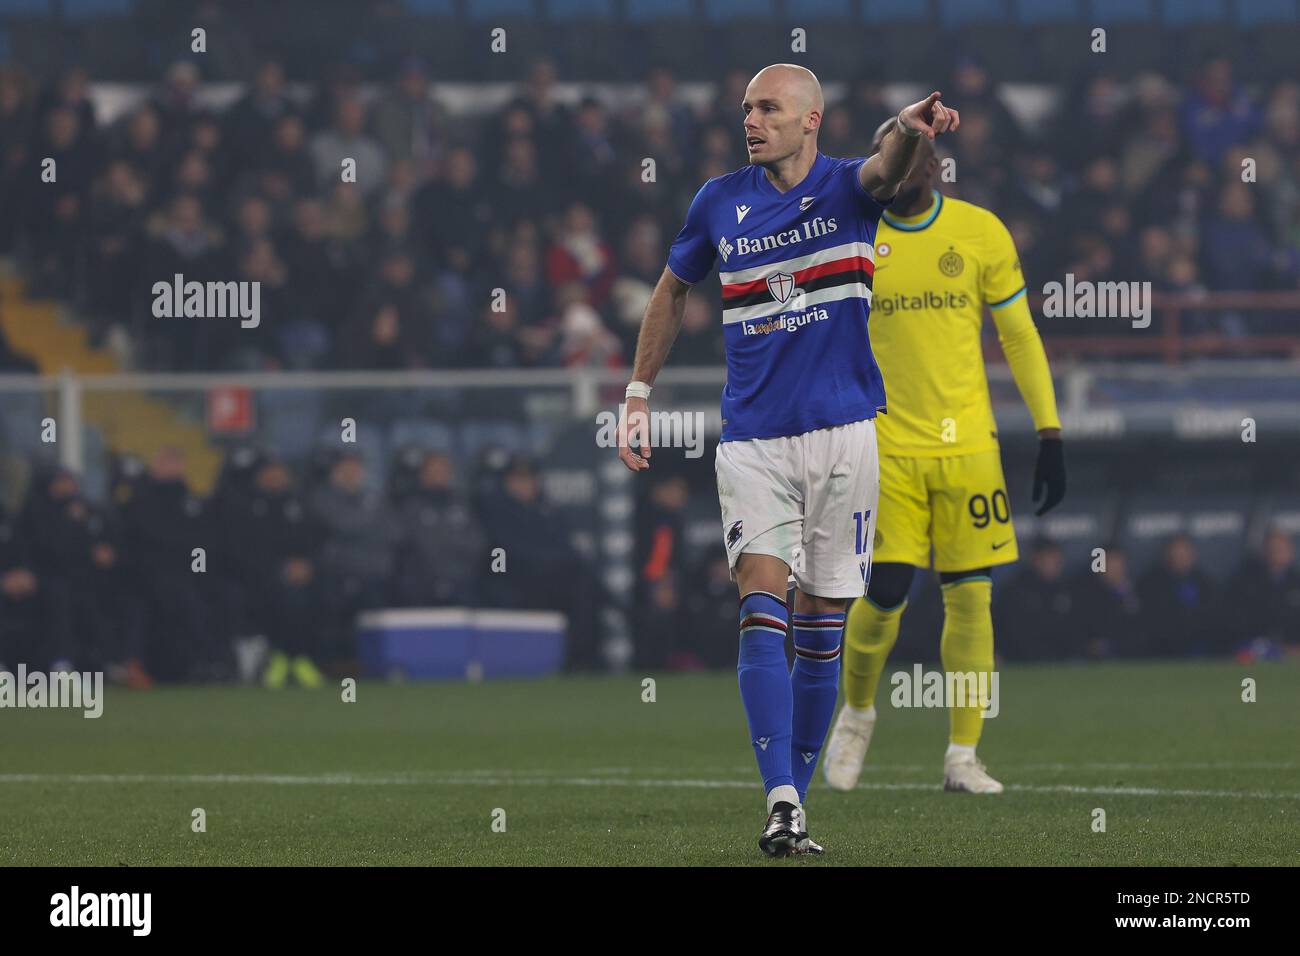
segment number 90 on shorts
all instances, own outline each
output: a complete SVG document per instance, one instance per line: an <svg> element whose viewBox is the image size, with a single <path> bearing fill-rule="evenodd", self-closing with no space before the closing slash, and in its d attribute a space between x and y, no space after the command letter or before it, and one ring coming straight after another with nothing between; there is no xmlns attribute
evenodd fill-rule
<svg viewBox="0 0 1300 956"><path fill-rule="evenodd" d="M939 571L965 571L1016 561L1018 552L999 449L942 458L882 456L880 462L881 484L875 561L902 563L929 568L933 546L934 568Z"/></svg>

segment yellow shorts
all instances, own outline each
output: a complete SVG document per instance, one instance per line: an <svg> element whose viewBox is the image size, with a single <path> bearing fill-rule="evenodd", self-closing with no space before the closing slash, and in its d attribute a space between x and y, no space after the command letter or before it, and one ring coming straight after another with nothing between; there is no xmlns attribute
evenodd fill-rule
<svg viewBox="0 0 1300 956"><path fill-rule="evenodd" d="M880 456L880 488L874 561L929 567L933 544L935 571L965 571L1016 561L1018 553L999 449L965 455L943 458Z"/></svg>

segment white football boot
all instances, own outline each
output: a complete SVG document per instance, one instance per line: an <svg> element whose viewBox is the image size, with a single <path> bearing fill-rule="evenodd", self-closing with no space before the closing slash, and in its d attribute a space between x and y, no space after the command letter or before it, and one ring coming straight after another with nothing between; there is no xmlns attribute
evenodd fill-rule
<svg viewBox="0 0 1300 956"><path fill-rule="evenodd" d="M837 790L850 791L856 787L873 732L876 716L874 705L863 712L845 704L840 711L822 757L822 765L825 778L830 787Z"/></svg>
<svg viewBox="0 0 1300 956"><path fill-rule="evenodd" d="M1002 784L987 774L985 766L971 752L947 753L944 762L944 789L948 791L964 791L976 794L1001 794L1004 789Z"/></svg>

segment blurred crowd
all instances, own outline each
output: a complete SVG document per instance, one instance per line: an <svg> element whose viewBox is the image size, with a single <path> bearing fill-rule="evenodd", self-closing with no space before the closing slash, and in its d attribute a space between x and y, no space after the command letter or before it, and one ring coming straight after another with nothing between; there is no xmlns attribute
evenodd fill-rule
<svg viewBox="0 0 1300 956"><path fill-rule="evenodd" d="M110 125L96 115L83 69L35 78L12 66L0 69L0 253L14 253L37 293L72 300L100 343L109 333L139 367L162 369L616 366L629 364L639 320L690 198L702 182L744 164L740 103L749 75L730 71L705 109L688 106L667 68L644 77L644 101L615 111L591 91L561 103L556 65L540 59L501 107L485 115L450 116L418 59L405 59L390 82L373 91L346 64L325 71L304 98L274 58L259 63L238 101L218 112L200 105L201 68L188 60L171 65L154 94ZM1152 72L1127 83L1098 72L1064 96L1048 120L1027 129L1006 106L990 66L959 56L941 88L963 115L962 132L950 142L958 177L944 189L995 210L1011 226L1031 285L1061 278L1147 280L1163 291L1296 289L1300 281L1300 84L1291 78L1248 90L1235 81L1230 60L1213 60L1179 81ZM264 320L256 330L226 323L154 319L151 286L177 273L189 280L260 281ZM819 145L828 156L862 155L877 124L892 114L878 76L863 75L826 112ZM673 364L718 364L723 358L709 294L691 299ZM1220 313L1194 318L1191 327L1239 333L1254 319ZM57 160L57 181L41 182L45 158ZM356 160L356 182L341 181L343 159ZM495 288L505 290L504 309L493 309ZM1242 182L1247 158L1257 181ZM1044 332L1070 329L1062 318Z"/></svg>
<svg viewBox="0 0 1300 956"><path fill-rule="evenodd" d="M1128 554L1116 544L1106 548L1098 571L1089 566L1073 574L1065 574L1065 556L1059 544L1045 539L1035 542L1013 578L994 592L995 631L999 653L1012 660L1052 660L1194 656L1279 655L1285 646L1300 647L1300 571L1292 538L1276 528L1266 534L1257 552L1248 556L1224 578L1213 577L1202 564L1195 542L1183 533L1169 538L1153 565L1140 571L1130 567Z"/></svg>
<svg viewBox="0 0 1300 956"><path fill-rule="evenodd" d="M432 89L425 63L409 58L376 90L345 64L291 86L273 57L258 64L236 100L222 111L202 106L200 66L176 62L149 97L109 125L96 115L85 70L38 77L0 66L0 255L14 259L33 294L65 300L92 334L140 367L160 370L616 367L629 365L642 312L694 191L744 162L740 103L749 74L732 70L703 109L686 103L670 70L650 70L638 105L615 110L591 90L562 103L556 65L541 59L500 107L485 115L452 115ZM123 466L108 504L88 501L69 472L38 475L18 512L0 516L0 663L69 661L141 686L153 679L250 679L287 660L303 683L351 657L354 613L372 606L554 607L570 615L570 666L595 666L601 584L542 497L535 467L525 458L485 460L467 483L440 453L405 456L378 482L358 456L344 453L310 465L232 453L215 494L203 499L186 488L179 453L167 449L134 472ZM1026 129L1000 96L994 67L960 56L940 87L964 120L949 146L959 175L944 190L995 210L1013 231L1030 285L1058 278L1148 280L1160 291L1296 289L1300 283L1300 85L1293 79L1243 88L1229 60L1212 60L1178 80L1151 72L1130 83L1098 73L1064 94L1049 120ZM1276 533L1233 579L1220 584L1200 571L1193 542L1174 538L1154 569L1130 569L1120 548L1109 548L1106 573L1068 576L1058 547L1043 541L996 593L1000 650L1011 660L1231 653L1249 639L1297 640L1300 585L1290 539ZM734 665L735 595L723 555L711 548L696 562L681 539L686 486L670 479L648 488L638 512L634 644L645 666ZM260 281L262 323L154 319L151 287L179 273L187 280ZM828 156L862 155L876 126L893 113L879 75L862 75L827 110L819 145ZM724 359L711 288L689 298L672 365L720 365ZM1190 329L1228 333L1290 329L1286 319L1218 311L1189 319ZM33 368L0 335L0 372ZM490 545L510 541L508 574L488 570ZM1076 329L1056 319L1041 322L1045 336ZM340 177L345 158L356 161L355 183ZM42 181L44 159L56 160L57 179Z"/></svg>
<svg viewBox="0 0 1300 956"><path fill-rule="evenodd" d="M489 449L469 477L460 477L446 454L409 448L399 454L381 487L355 452L322 452L301 466L245 448L231 453L214 492L205 498L187 488L181 453L166 447L147 463L121 458L108 505L86 499L74 474L57 468L37 475L16 514L0 513L0 665L105 670L113 680L143 688L155 680L263 680L276 687L290 674L307 686L319 683L322 674L356 674L355 618L362 610L395 607L472 607L561 610L568 618L567 668L602 667L600 614L617 603L601 582L600 569L570 544L569 528L545 499L537 466L527 457ZM1028 544L1024 558L993 590L998 655L1009 661L1256 655L1268 657L1300 644L1300 570L1291 536L1274 529L1238 568L1208 574L1190 537L1173 535L1150 567L1134 569L1121 545L1105 547L1104 564L1069 574L1062 546L1045 538ZM737 597L723 553L687 544L689 483L678 475L649 482L636 510L632 631L637 667L686 670L734 666ZM909 606L899 652L926 656L935 650L943 615L937 587L923 574ZM497 547L504 547L505 565L492 561Z"/></svg>
<svg viewBox="0 0 1300 956"><path fill-rule="evenodd" d="M17 514L0 513L0 664L26 663L31 669L102 669L119 682L146 687L154 680L256 680L279 684L290 674L310 686L325 672L356 675L355 616L370 608L459 606L561 610L568 616L568 667L596 667L597 574L567 543L569 536L542 499L539 475L529 458L487 452L470 484L458 481L450 459L442 453L407 450L393 464L386 487L376 489L362 458L351 451L325 454L296 470L280 459L244 449L233 452L211 497L193 494L185 482L183 456L165 447L148 464L124 458L114 479L111 505L95 505L82 494L75 474L59 469L37 476ZM491 562L492 550L505 544L506 562Z"/></svg>
<svg viewBox="0 0 1300 956"><path fill-rule="evenodd" d="M1300 568L1291 536L1275 528L1237 567L1210 573L1203 564L1194 541L1183 533L1170 537L1149 567L1132 568L1127 552L1117 543L1104 547L1104 562L1094 557L1077 572L1069 572L1061 544L1046 538L1027 543L1020 562L993 586L995 649L999 658L1011 662L1195 657L1274 656L1300 649ZM638 518L638 661L645 666L684 669L727 667L734 663L735 591L725 555L708 549L696 562L684 558L686 480L676 477L655 482ZM918 575L900 636L899 654L936 659L944 609L934 575Z"/></svg>

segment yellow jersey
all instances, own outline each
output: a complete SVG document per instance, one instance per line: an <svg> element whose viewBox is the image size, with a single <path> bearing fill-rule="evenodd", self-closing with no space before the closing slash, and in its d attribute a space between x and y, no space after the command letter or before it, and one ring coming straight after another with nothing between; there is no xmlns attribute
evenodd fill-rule
<svg viewBox="0 0 1300 956"><path fill-rule="evenodd" d="M1028 309L1020 262L1011 235L997 216L988 210L934 191L934 201L925 213L903 218L884 212L876 235L873 295L869 324L871 348L884 377L887 413L876 418L880 454L910 457L945 457L998 449L997 426L992 410L981 343L984 307L991 308L1008 362L1037 429L1060 428L1051 378L1042 344Z"/></svg>

